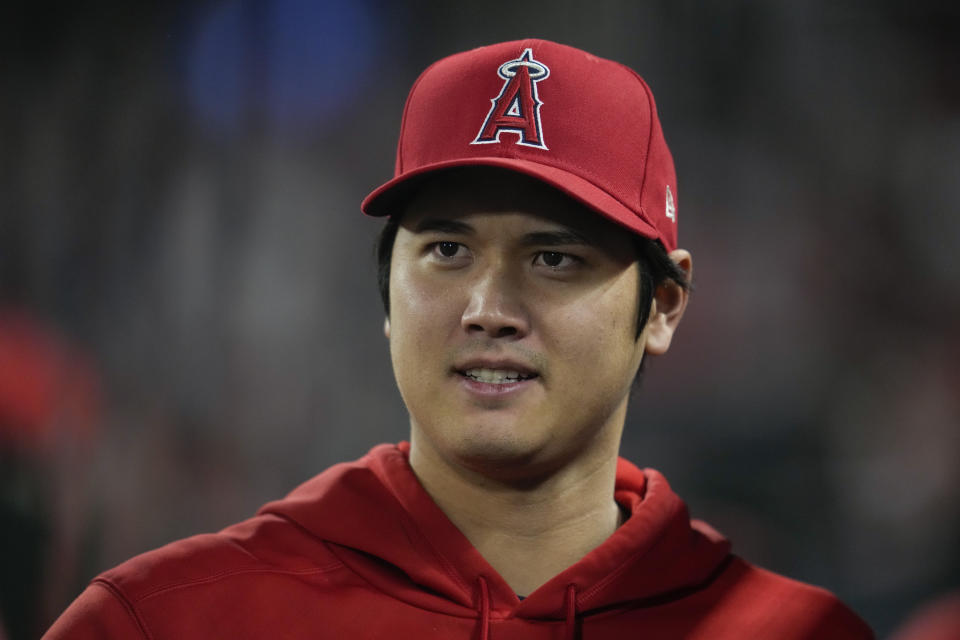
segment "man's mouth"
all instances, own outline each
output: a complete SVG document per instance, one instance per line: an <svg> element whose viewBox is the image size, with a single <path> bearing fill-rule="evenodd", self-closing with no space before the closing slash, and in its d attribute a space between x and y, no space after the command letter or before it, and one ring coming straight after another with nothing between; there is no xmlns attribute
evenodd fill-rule
<svg viewBox="0 0 960 640"><path fill-rule="evenodd" d="M502 369L473 368L464 371L460 371L460 374L468 378L479 382L493 384L505 384L518 382L536 377L536 374L523 374L514 370Z"/></svg>

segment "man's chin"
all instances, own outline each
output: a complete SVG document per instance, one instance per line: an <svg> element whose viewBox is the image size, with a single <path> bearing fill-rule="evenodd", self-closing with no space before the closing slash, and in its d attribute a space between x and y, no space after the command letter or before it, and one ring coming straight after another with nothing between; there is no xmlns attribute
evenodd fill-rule
<svg viewBox="0 0 960 640"><path fill-rule="evenodd" d="M528 439L518 437L514 434L478 434L474 433L464 438L453 446L453 454L457 463L466 470L495 481L514 484L518 482L535 483L540 481L554 465L550 464L544 443L533 442Z"/></svg>

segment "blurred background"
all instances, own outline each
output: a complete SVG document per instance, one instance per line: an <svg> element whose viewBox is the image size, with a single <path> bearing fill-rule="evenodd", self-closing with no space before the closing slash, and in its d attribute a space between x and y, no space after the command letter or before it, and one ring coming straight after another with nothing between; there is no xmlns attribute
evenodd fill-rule
<svg viewBox="0 0 960 640"><path fill-rule="evenodd" d="M694 254L696 291L671 353L650 363L632 404L622 453L639 465L660 468L698 516L729 535L741 556L779 572L830 588L886 636L923 603L960 587L960 80L960 11L956 3L927 0L492 2L353 0L31 3L18 0L0 11L0 638L36 638L97 573L141 551L236 522L334 462L356 458L376 443L406 438L406 414L393 384L371 249L380 222L359 214L360 198L391 175L401 109L409 86L426 65L444 55L500 40L532 36L558 40L631 65L651 83L678 170L681 244Z"/></svg>

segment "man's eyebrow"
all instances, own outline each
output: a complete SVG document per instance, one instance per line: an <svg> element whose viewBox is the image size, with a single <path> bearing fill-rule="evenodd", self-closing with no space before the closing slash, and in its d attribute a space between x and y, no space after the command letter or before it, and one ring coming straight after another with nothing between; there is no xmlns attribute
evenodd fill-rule
<svg viewBox="0 0 960 640"><path fill-rule="evenodd" d="M534 232L524 235L521 243L525 246L550 246L579 245L596 246L595 242L590 240L579 233L570 229L564 229L562 230L552 231Z"/></svg>
<svg viewBox="0 0 960 640"><path fill-rule="evenodd" d="M475 229L470 225L461 221L441 218L425 218L415 224L413 230L414 233L423 233L432 231L455 234L472 235Z"/></svg>
<svg viewBox="0 0 960 640"><path fill-rule="evenodd" d="M524 235L521 240L522 246L548 246L581 245L595 246L596 242L590 240L583 235L569 228L555 230L532 232ZM413 225L413 233L435 232L466 235L475 235L475 229L470 225L462 221L444 218L425 218Z"/></svg>

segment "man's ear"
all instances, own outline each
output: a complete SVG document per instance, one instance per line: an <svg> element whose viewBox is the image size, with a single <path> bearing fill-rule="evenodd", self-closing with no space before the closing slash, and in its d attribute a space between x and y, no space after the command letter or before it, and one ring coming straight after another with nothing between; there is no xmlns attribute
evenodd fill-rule
<svg viewBox="0 0 960 640"><path fill-rule="evenodd" d="M690 292L669 279L657 288L651 308L650 319L644 331L645 335L645 352L660 356L668 350L674 333L684 313ZM669 257L682 270L686 273L687 281L691 282L692 270L692 258L688 250L678 249L670 252Z"/></svg>
<svg viewBox="0 0 960 640"><path fill-rule="evenodd" d="M384 333L385 337L389 340L390 336L390 322L389 317L386 317L384 321Z"/></svg>

